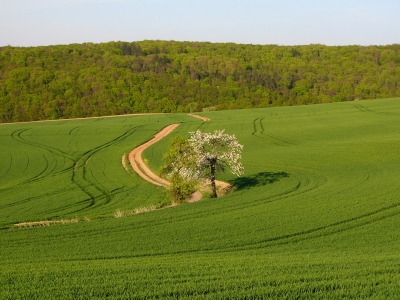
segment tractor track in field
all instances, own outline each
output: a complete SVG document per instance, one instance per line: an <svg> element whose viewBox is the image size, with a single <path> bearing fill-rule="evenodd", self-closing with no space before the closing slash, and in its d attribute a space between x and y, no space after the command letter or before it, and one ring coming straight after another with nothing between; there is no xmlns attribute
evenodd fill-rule
<svg viewBox="0 0 400 300"><path fill-rule="evenodd" d="M381 207L369 212L339 221L324 225L300 231L269 238L253 243L245 243L239 246L230 248L231 250L252 249L266 248L271 246L301 242L302 241L315 239L340 233L345 231L364 226L388 219L395 216L400 215L400 202L395 202L382 207ZM319 188L328 182L323 178L321 183L308 187L305 189L300 189L301 184L300 184L286 194L276 195L266 202L271 202L281 200ZM367 174L357 185L361 184L369 180L371 174ZM306 187L311 183L306 178ZM241 210L242 208L254 205L254 204L241 206ZM387 193L382 193L384 194L374 197L376 198L381 197ZM348 189L341 191L344 192ZM398 187L397 191L400 191Z"/></svg>
<svg viewBox="0 0 400 300"><path fill-rule="evenodd" d="M21 136L25 132L27 132L30 128L25 128L13 132L11 135L12 138L17 141L31 146L45 150L53 157L52 161L55 161L55 165L49 167L49 160L43 152L42 154L46 165L45 169L44 169L34 176L6 188L0 190L2 192L25 184L34 183L38 182L45 179L49 176L52 176L70 171L73 167L68 167L58 171L54 172L57 167L58 163L56 159L53 159L57 156L63 158L63 164L65 164L65 160L68 159L73 163L74 161L73 157L67 153L60 150L56 148L38 143L27 140ZM25 170L29 167L30 159L28 154L27 159L28 161Z"/></svg>
<svg viewBox="0 0 400 300"><path fill-rule="evenodd" d="M50 166L49 163L49 159L45 156L47 155L43 154L43 158L44 160L46 165L44 169L39 172L39 173L32 177L16 183L12 185L5 188L1 188L0 191L3 192L5 191L21 185L30 183L38 181L43 179L51 174L57 166L57 162L55 166ZM30 129L23 129L15 131L11 135L11 137L15 140L32 146L36 146L24 140L21 136L21 134ZM27 157L27 164L25 167L24 171L28 168L30 160L28 154ZM11 166L13 159L11 154L11 157L9 169L11 168ZM52 153L50 154L54 157Z"/></svg>
<svg viewBox="0 0 400 300"><path fill-rule="evenodd" d="M224 207L224 213L243 210L243 209L260 205L263 205L278 201L286 200L292 197L311 192L324 186L329 180L321 174L317 173L318 174L317 181L313 180L314 176L306 175L304 173L305 170L301 169L294 169L289 172L297 177L297 183L295 184L289 189L280 193L266 197L262 196L257 198L252 202L248 203L244 200L240 206ZM195 217L199 218L203 215L200 214ZM185 220L177 218L176 221ZM313 175L316 170L312 170Z"/></svg>
<svg viewBox="0 0 400 300"><path fill-rule="evenodd" d="M85 208L77 210L79 211L101 203L98 202L105 200L103 204L106 204L110 202L113 196L114 192L110 192L94 179L94 175L90 172L92 176L88 176L87 164L94 155L100 151L119 143L144 126L140 125L140 126L131 127L119 136L114 139L89 150L77 157L71 155L54 147L27 140L20 135L29 130L29 128L20 129L12 133L11 136L16 141L35 147L45 150L53 157L52 161L56 161L55 165L51 165L48 158L43 152L43 157L46 163L46 167L33 177L0 190L2 192L16 187L21 185L40 181L45 179L49 176L53 176L61 173L72 172L71 181L83 192L90 198L86 200L90 202ZM56 172L54 172L58 164L55 158L57 156L63 158L64 164L66 159L70 161L70 165ZM28 201L33 199L35 198L28 198ZM98 119L94 121L99 121Z"/></svg>
<svg viewBox="0 0 400 300"><path fill-rule="evenodd" d="M29 156L25 151L25 157L26 155L27 162L23 171L21 172L24 173L26 171L29 166L30 160Z"/></svg>
<svg viewBox="0 0 400 300"><path fill-rule="evenodd" d="M353 106L360 111L365 113L366 112L381 115L395 116L399 116L400 115L399 113L391 112L382 112L372 111L367 107L363 106L359 104L354 104Z"/></svg>
<svg viewBox="0 0 400 300"><path fill-rule="evenodd" d="M0 178L3 177L7 176L7 175L10 171L12 166L12 162L13 160L12 156L10 152L8 152L9 156L9 162L7 168L3 173Z"/></svg>
<svg viewBox="0 0 400 300"><path fill-rule="evenodd" d="M95 176L93 174L90 170L93 179L89 178L89 173L87 167L89 160L97 153L109 147L117 144L121 142L131 135L144 126L136 126L131 128L116 138L110 141L100 145L86 152L75 160L74 159L73 171L71 180L85 193L89 196L90 203L88 205L85 209L101 203L98 202L105 200L103 204L111 203L112 197L112 193L111 193L95 180Z"/></svg>
<svg viewBox="0 0 400 300"><path fill-rule="evenodd" d="M257 118L253 120L253 130L254 128L252 135L255 137L259 138L276 145L279 146L290 146L295 145L294 143L281 139L275 137L264 133L265 129L263 123L264 117L260 117L262 118Z"/></svg>
<svg viewBox="0 0 400 300"><path fill-rule="evenodd" d="M42 195L37 195L39 196L35 196L27 198L14 202L2 205L0 205L0 209L5 208L7 208L17 206L32 201L41 199L44 196ZM47 193L46 196L55 196L73 190L72 188L68 187L69 188L65 188L49 193Z"/></svg>
<svg viewBox="0 0 400 300"><path fill-rule="evenodd" d="M378 222L395 216L400 215L400 203L395 203L376 210L351 218L314 228L275 237L269 238L259 242L243 244L238 247L232 248L236 250L252 248L250 249L266 248L270 246L280 245L284 244L297 243L301 241L310 240L339 233Z"/></svg>

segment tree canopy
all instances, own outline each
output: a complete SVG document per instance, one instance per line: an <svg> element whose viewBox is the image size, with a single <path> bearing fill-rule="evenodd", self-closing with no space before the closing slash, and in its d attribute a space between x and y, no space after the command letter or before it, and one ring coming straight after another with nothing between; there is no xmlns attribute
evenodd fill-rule
<svg viewBox="0 0 400 300"><path fill-rule="evenodd" d="M36 47L14 47L8 46L0 48L0 122L9 122L150 112L189 112L214 109L234 109L347 101L366 98L382 98L400 96L400 45L372 46L333 46L315 45L297 46L251 45L224 43L159 41L143 41L139 42L113 42L97 44L90 43Z"/></svg>
<svg viewBox="0 0 400 300"><path fill-rule="evenodd" d="M194 157L196 162L194 172L195 170L195 177L205 178L210 180L212 188L212 196L217 198L216 183L215 184L216 174L219 171L225 172L228 167L234 175L239 176L243 174L243 167L240 161L243 145L239 144L235 136L224 133L224 130L217 130L213 133L204 133L197 129L195 132L191 132L189 140L188 140L194 151Z"/></svg>
<svg viewBox="0 0 400 300"><path fill-rule="evenodd" d="M191 175L191 170L196 167L195 152L188 140L178 135L173 138L170 143L167 151L163 157L164 164L161 170L161 176L169 180L170 184L167 190L171 196L173 204L180 203L188 199L197 188L196 180Z"/></svg>
<svg viewBox="0 0 400 300"><path fill-rule="evenodd" d="M171 181L168 189L173 198L173 202L179 203L187 199L194 191L198 186L196 180L201 179L205 179L211 183L212 191L212 197L217 197L216 178L216 173L220 171L225 172L228 167L234 175L239 176L243 174L243 167L241 163L241 154L243 147L237 140L235 136L224 133L224 130L217 130L213 133L204 133L199 130L190 133L190 139L185 139L180 136L176 136L171 142L166 153L163 155L164 165L161 171L161 175Z"/></svg>

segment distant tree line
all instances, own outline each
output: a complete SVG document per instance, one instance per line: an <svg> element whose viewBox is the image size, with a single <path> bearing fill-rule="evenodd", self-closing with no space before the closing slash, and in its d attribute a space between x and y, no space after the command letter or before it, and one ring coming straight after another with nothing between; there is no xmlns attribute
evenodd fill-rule
<svg viewBox="0 0 400 300"><path fill-rule="evenodd" d="M327 46L316 44L303 46L251 45L225 43L158 41L143 41L139 42L113 42L97 44L90 43L39 47L16 47L8 46L0 48L0 122L9 122L150 112L190 112L211 109L232 109L349 101L356 99L393 97L400 96L400 45L372 46Z"/></svg>

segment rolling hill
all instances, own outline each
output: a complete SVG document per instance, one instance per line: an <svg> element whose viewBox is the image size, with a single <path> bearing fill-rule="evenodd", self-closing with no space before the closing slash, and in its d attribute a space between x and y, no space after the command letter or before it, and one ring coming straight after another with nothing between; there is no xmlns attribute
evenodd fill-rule
<svg viewBox="0 0 400 300"><path fill-rule="evenodd" d="M230 109L255 108L349 101L357 99L374 99L400 96L400 45L362 46L345 46L305 45L301 46L249 45L229 43L188 42L166 41L141 41L137 42L113 42L97 44L90 43L39 47L0 47L0 122L11 122L100 116L121 114L157 112L172 113Z"/></svg>
<svg viewBox="0 0 400 300"><path fill-rule="evenodd" d="M153 115L0 125L0 171L0 287L0 299L47 299L52 298L75 299L178 299L248 299L271 298L298 299L399 299L400 235L399 225L400 215L399 157L400 141L400 98L314 105L199 113L211 119L208 123L183 114ZM244 146L243 159L245 173L240 179L226 173L217 178L232 183L235 189L226 196L120 218L113 217L116 210L125 211L152 204L161 206L168 201L161 187L156 187L124 169L120 158L131 149L149 139L165 126L173 123L181 123L170 136L177 134L188 136L189 131L224 129L230 134L234 134ZM159 168L169 141L166 137L143 153L153 171ZM16 228L14 223L44 220L77 219L76 223L30 228Z"/></svg>

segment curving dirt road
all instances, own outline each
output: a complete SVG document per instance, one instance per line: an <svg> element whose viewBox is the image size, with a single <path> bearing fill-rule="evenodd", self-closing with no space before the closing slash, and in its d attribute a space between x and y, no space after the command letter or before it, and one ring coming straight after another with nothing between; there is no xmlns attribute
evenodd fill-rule
<svg viewBox="0 0 400 300"><path fill-rule="evenodd" d="M20 124L31 123L41 123L48 122L67 121L81 120L94 119L110 118L119 117L138 116L156 115L165 114L169 114L167 113L137 113L135 114L130 114L114 115L90 117L74 118L67 119L63 118L54 120L44 120L32 121L16 122L0 123L0 125Z"/></svg>
<svg viewBox="0 0 400 300"><path fill-rule="evenodd" d="M173 131L180 124L171 124L163 129L154 136L154 138L134 149L129 153L129 160L132 167L135 171L140 176L144 179L156 185L162 186L166 187L170 185L170 183L153 173L143 161L141 155L144 150L148 147L159 141Z"/></svg>
<svg viewBox="0 0 400 300"><path fill-rule="evenodd" d="M154 136L154 138L134 149L130 152L128 157L131 165L135 172L144 179L156 185L166 187L171 183L161 178L152 172L144 162L141 156L142 152L148 147L152 145L160 140L172 132L180 124L171 124L163 129ZM187 202L193 202L197 201L201 199L202 195L199 191L196 191ZM122 159L124 162L124 155ZM124 168L125 166L123 162Z"/></svg>
<svg viewBox="0 0 400 300"><path fill-rule="evenodd" d="M187 115L200 119L204 121L210 121L210 119L206 117L204 117L197 115L188 113Z"/></svg>
<svg viewBox="0 0 400 300"><path fill-rule="evenodd" d="M161 178L151 171L149 167L143 162L141 155L144 150L148 147L152 145L160 140L172 132L180 124L171 124L163 129L154 136L154 138L134 149L129 153L128 158L131 165L135 172L141 177L147 181L156 185L166 187L170 186L170 182L166 181L165 179ZM192 194L190 199L187 200L187 202L196 202L202 198L202 193L199 191L197 191ZM225 182L215 180L218 187L227 191L231 190L231 185ZM127 172L129 171L125 163L125 153L122 158L122 163L124 167ZM209 119L194 115L189 114L194 117L199 117L205 121Z"/></svg>

